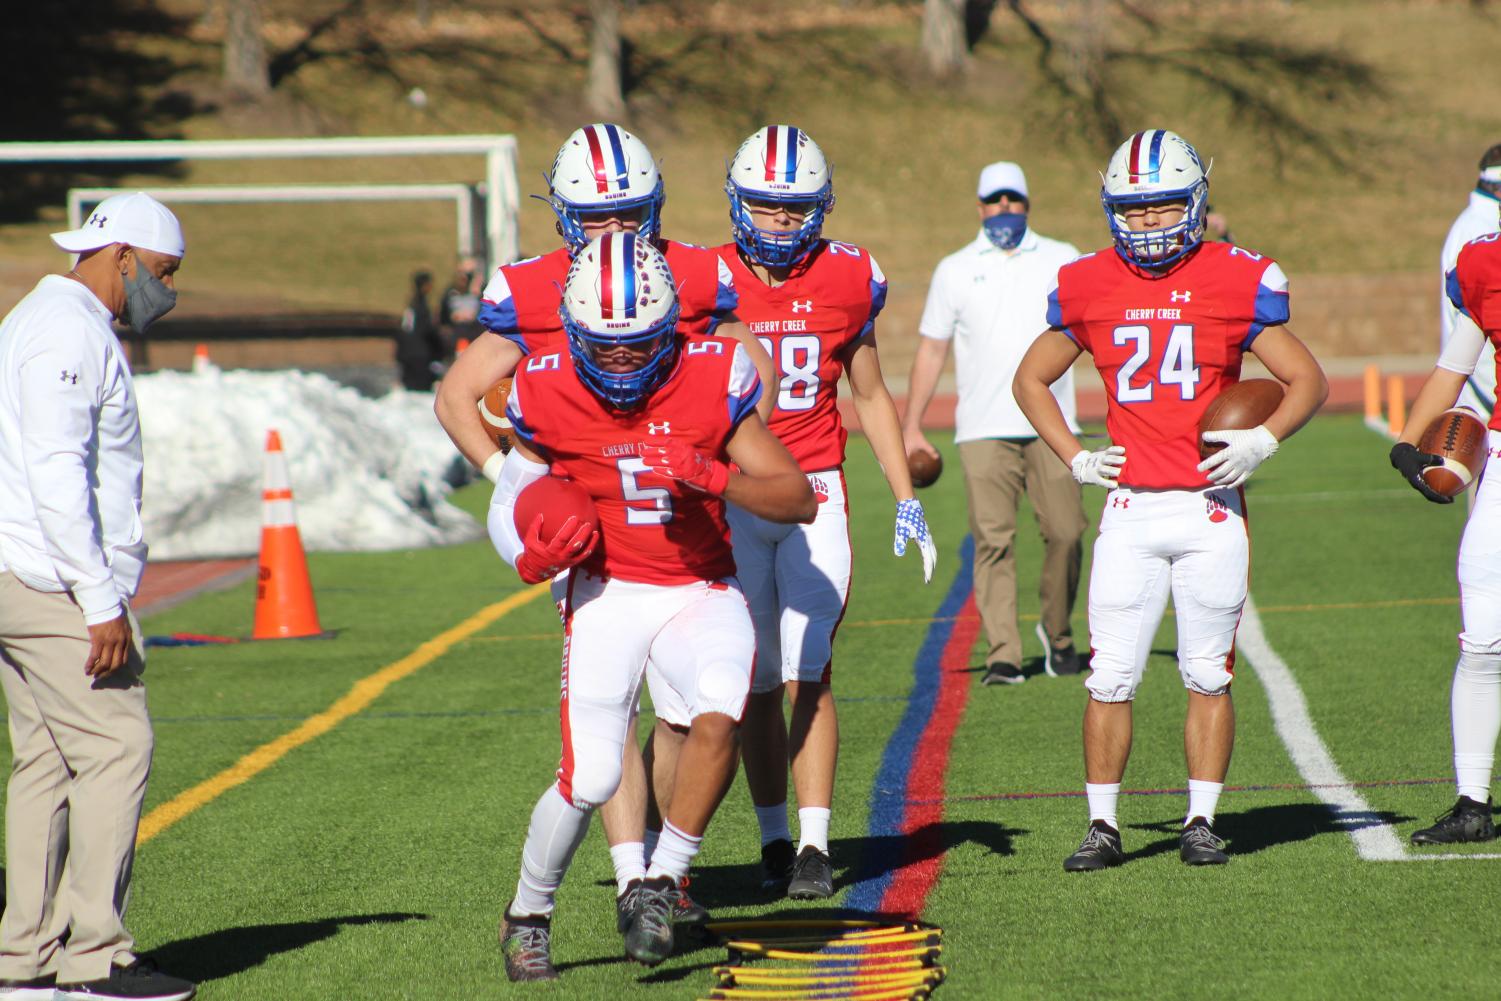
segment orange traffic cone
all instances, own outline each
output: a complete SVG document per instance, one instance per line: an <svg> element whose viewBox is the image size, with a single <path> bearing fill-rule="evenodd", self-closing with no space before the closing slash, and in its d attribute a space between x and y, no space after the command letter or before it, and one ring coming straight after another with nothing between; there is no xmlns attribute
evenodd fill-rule
<svg viewBox="0 0 1501 1001"><path fill-rule="evenodd" d="M456 354L462 354L470 345L470 339L461 337L457 339L456 348Z"/></svg>
<svg viewBox="0 0 1501 1001"><path fill-rule="evenodd" d="M279 433L273 429L268 432L265 450L263 492L263 527L261 540L253 639L299 638L322 634L308 572L306 557L297 527L294 501Z"/></svg>
<svg viewBox="0 0 1501 1001"><path fill-rule="evenodd" d="M196 374L205 372L213 367L211 362L207 345L199 342L195 347L191 368L192 372Z"/></svg>

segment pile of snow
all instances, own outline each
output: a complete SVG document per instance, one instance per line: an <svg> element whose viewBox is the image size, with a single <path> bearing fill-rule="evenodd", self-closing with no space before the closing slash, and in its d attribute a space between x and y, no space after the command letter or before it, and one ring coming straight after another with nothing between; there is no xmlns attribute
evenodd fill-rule
<svg viewBox="0 0 1501 1001"><path fill-rule="evenodd" d="M443 545L484 537L483 527L445 499L454 485L466 481L470 471L433 415L433 394L395 390L381 399L368 399L320 374L295 371L222 371L208 365L199 373L161 372L136 378L144 443L144 528L152 559L181 559L255 554L259 547L264 446L269 428L279 430L287 458L302 540L308 550L378 550Z"/></svg>

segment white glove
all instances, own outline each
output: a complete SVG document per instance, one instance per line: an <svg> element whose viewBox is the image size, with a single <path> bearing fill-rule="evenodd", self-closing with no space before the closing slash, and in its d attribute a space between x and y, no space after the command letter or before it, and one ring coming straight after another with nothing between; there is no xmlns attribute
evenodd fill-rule
<svg viewBox="0 0 1501 1001"><path fill-rule="evenodd" d="M1205 442L1226 444L1224 448L1200 463L1197 469L1208 474L1210 481L1220 488L1232 489L1241 486L1251 475L1259 465L1277 451L1279 442L1264 425L1248 430L1231 430L1204 432L1201 437Z"/></svg>
<svg viewBox="0 0 1501 1001"><path fill-rule="evenodd" d="M1082 450L1074 456L1070 463L1072 474L1076 481L1084 485L1094 484L1113 489L1118 486L1118 478L1126 459L1124 446L1112 445L1105 449L1093 452Z"/></svg>
<svg viewBox="0 0 1501 1001"><path fill-rule="evenodd" d="M925 583L930 582L936 561L936 548L929 532L921 502L914 498L898 501L893 550L897 557L904 556L909 538L918 543L922 558L924 579Z"/></svg>

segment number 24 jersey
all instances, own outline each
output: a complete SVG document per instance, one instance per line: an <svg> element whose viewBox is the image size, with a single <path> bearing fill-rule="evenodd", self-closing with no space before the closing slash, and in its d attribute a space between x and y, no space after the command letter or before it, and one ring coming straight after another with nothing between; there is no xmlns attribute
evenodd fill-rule
<svg viewBox="0 0 1501 1001"><path fill-rule="evenodd" d="M1199 470L1198 423L1210 400L1239 379L1243 353L1266 326L1285 324L1289 316L1288 280L1273 259L1226 243L1206 242L1178 266L1160 275L1148 275L1125 263L1113 249L1089 254L1061 268L1048 302L1048 322L1090 352L1104 382L1107 401L1107 429L1112 443L1126 447L1126 462L1119 479L1121 487L1200 490L1210 483Z"/></svg>

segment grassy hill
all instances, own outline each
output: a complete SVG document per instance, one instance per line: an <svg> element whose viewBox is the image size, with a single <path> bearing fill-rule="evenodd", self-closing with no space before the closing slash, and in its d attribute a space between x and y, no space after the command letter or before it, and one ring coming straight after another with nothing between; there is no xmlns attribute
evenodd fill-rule
<svg viewBox="0 0 1501 1001"><path fill-rule="evenodd" d="M1432 271L1444 234L1472 186L1477 155L1501 136L1501 106L1482 97L1501 35L1501 12L1489 4L1462 2L1272 2L1252 0L1154 4L1146 21L1111 3L999 3L961 81L935 85L923 73L917 49L921 4L846 0L743 3L641 3L624 18L633 80L626 123L652 145L668 183L667 229L674 237L711 244L727 239L722 166L741 138L766 121L793 121L815 136L834 162L839 203L826 231L872 248L893 282L888 331L910 334L935 261L973 236L973 176L990 159L1016 158L1030 174L1035 228L1088 249L1104 244L1097 175L1118 136L1152 125L1175 128L1213 159L1212 198L1242 244L1277 256L1294 280L1295 320L1362 308L1342 277L1384 275L1411 293L1401 328L1373 338L1391 351L1427 351L1433 329L1410 330L1437 298ZM581 104L587 49L583 23L568 4L498 0L460 5L437 2L427 27L417 25L409 3L266 0L268 41L283 73L269 101L239 104L218 87L218 29L195 22L201 2L158 0L175 30L120 35L121 43L175 68L148 95L182 111L162 133L189 137L510 132L520 139L522 191L539 192L557 142L589 117ZM447 209L385 204L377 207L183 207L191 249L183 277L185 308L242 310L268 306L399 308L412 269L446 272L453 250ZM253 180L473 180L478 163L437 160L186 164L177 174L184 183ZM61 209L42 205L40 221L0 226L0 285L12 298L59 260L44 239ZM520 219L525 252L554 247L551 213L528 199ZM1315 276L1318 293L1298 298L1299 279ZM413 86L427 94L425 109L407 100ZM1344 350L1331 334L1321 349Z"/></svg>

